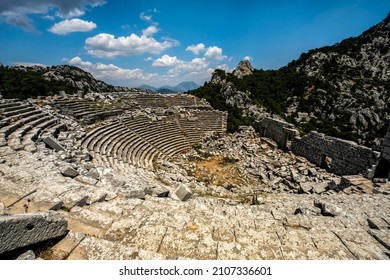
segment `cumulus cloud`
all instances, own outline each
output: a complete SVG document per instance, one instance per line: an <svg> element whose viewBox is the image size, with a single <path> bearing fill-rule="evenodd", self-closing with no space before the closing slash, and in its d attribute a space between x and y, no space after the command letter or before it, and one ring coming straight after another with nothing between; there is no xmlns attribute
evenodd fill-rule
<svg viewBox="0 0 390 280"><path fill-rule="evenodd" d="M91 62L87 62L81 61L83 60L79 57L77 56L73 58L68 61L69 64L74 65L86 67L91 67L93 64Z"/></svg>
<svg viewBox="0 0 390 280"><path fill-rule="evenodd" d="M211 46L213 47L208 47L204 56L209 59L216 60L220 61L228 57L224 55L223 56L222 51L223 53L222 48L220 48L216 46Z"/></svg>
<svg viewBox="0 0 390 280"><path fill-rule="evenodd" d="M253 58L249 56L245 56L243 59L248 61L252 61Z"/></svg>
<svg viewBox="0 0 390 280"><path fill-rule="evenodd" d="M133 69L128 69L119 67L113 64L93 63L87 61L83 61L80 57L76 56L68 61L69 64L79 67L84 70L90 72L95 78L105 80L105 79L116 80L127 80L148 81L152 80L158 77L158 75L153 73L146 73L141 69L137 68Z"/></svg>
<svg viewBox="0 0 390 280"><path fill-rule="evenodd" d="M48 31L49 31L56 34L63 35L74 32L88 32L96 28L96 24L94 22L81 20L82 19L74 19L68 20L69 19L62 21L53 25Z"/></svg>
<svg viewBox="0 0 390 280"><path fill-rule="evenodd" d="M167 72L168 74L173 76L175 77L191 73L196 73L200 74L205 71L206 71L208 66L209 66L209 62L204 58L195 58L190 61L181 61L174 66L176 67L174 67Z"/></svg>
<svg viewBox="0 0 390 280"><path fill-rule="evenodd" d="M223 49L216 46L207 47L202 43L195 45L191 45L186 48L186 50L198 55L204 52L203 57L196 57L189 61L184 61L179 59L175 56L164 55L153 62L152 66L165 67L170 67L167 72L167 74L162 78L173 79L193 79L197 81L203 81L209 78L214 70L215 69L222 69L229 72L229 66L225 64L218 64L223 60L227 58L227 56L223 55Z"/></svg>
<svg viewBox="0 0 390 280"><path fill-rule="evenodd" d="M158 28L157 27L153 25L154 26L149 26L149 27L143 30L142 31L143 35L149 37L153 35L158 32Z"/></svg>
<svg viewBox="0 0 390 280"><path fill-rule="evenodd" d="M122 36L117 38L116 39L114 35L105 33L101 33L97 35L89 38L85 40L86 45L85 47L90 55L101 58L113 58L119 56L129 56L142 54L147 53L158 54L167 49L177 45L177 41L166 38L161 42L151 37L144 35L139 36L135 34L130 34L132 35L126 37Z"/></svg>
<svg viewBox="0 0 390 280"><path fill-rule="evenodd" d="M196 45L191 45L186 48L186 51L191 51L193 54L198 55L199 53L204 51L205 49L205 45L202 43L200 43Z"/></svg>
<svg viewBox="0 0 390 280"><path fill-rule="evenodd" d="M215 46L206 47L203 43L200 43L196 45L191 45L186 48L186 51L191 51L193 54L198 55L201 53L204 53L204 55L207 59L211 60L215 60L220 61L227 58L227 56L223 55L223 51L222 48Z"/></svg>
<svg viewBox="0 0 390 280"><path fill-rule="evenodd" d="M85 14L85 11L91 8L104 5L107 1L103 0L69 0L65 1L61 0L38 0L34 1L28 0L15 0L13 1L0 1L0 17L4 19L7 23L15 25L20 27L27 31L36 31L28 15L35 14L48 15L54 11L56 16L67 19L74 17L78 17Z"/></svg>
<svg viewBox="0 0 390 280"><path fill-rule="evenodd" d="M162 57L157 59L153 62L152 66L161 67L169 67L183 63L184 62L180 60L175 56L172 57L168 55L163 55Z"/></svg>
<svg viewBox="0 0 390 280"><path fill-rule="evenodd" d="M188 61L179 60L176 56L163 55L153 61L152 66L157 67L167 67L167 71L164 73L158 72L161 74L153 73L149 73L139 68L129 69L120 67L114 64L94 63L82 60L79 56L74 57L70 59L64 59L67 63L81 68L89 72L95 77L108 82L117 84L137 86L143 83L159 86L163 84L168 84L173 85L181 82L185 80L191 80L200 84L209 79L216 68L217 69L222 69L226 71L230 71L229 66L225 64L218 64L218 62L209 60L204 57L198 57ZM151 57L149 57L145 60L151 61Z"/></svg>

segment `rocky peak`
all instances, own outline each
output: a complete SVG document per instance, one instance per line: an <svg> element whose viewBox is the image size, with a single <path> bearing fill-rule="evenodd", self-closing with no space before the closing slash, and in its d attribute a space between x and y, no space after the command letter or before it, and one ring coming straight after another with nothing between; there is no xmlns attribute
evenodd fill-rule
<svg viewBox="0 0 390 280"><path fill-rule="evenodd" d="M241 78L247 75L253 74L254 69L251 65L249 61L250 60L243 60L238 64L237 68L233 71L233 75L234 75L239 78Z"/></svg>

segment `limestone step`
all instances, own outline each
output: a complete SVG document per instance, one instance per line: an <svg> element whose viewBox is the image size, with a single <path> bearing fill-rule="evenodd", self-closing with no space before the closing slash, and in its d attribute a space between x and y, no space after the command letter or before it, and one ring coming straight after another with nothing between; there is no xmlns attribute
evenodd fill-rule
<svg viewBox="0 0 390 280"><path fill-rule="evenodd" d="M21 104L21 102L3 102L5 103L0 103L0 109L2 109L10 107L20 106Z"/></svg>
<svg viewBox="0 0 390 280"><path fill-rule="evenodd" d="M86 236L76 248L72 252L67 259L70 260L133 260L163 260L167 258L164 255L157 253L136 248L138 247L125 246L121 244L103 239L99 239L95 237L91 236Z"/></svg>
<svg viewBox="0 0 390 280"><path fill-rule="evenodd" d="M22 108L18 108L17 110L13 110L8 112L1 113L6 117L13 117L24 113L31 112L35 110L35 108L31 106L26 106Z"/></svg>
<svg viewBox="0 0 390 280"><path fill-rule="evenodd" d="M67 235L60 241L42 254L41 253L41 258L48 260L64 260L68 258L69 256L82 241L85 237L85 234L72 231L69 231Z"/></svg>

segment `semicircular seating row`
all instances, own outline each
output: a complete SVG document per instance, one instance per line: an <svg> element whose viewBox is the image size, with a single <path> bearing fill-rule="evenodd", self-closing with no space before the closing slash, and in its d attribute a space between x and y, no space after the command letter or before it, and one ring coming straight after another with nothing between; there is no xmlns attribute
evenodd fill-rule
<svg viewBox="0 0 390 280"><path fill-rule="evenodd" d="M12 99L4 100L0 104L0 147L7 145L15 150L19 150L23 149L27 151L34 152L37 150L36 145L37 140L42 139L47 136L52 135L56 136L65 125L59 121L56 117L44 112L29 102L24 102Z"/></svg>
<svg viewBox="0 0 390 280"><path fill-rule="evenodd" d="M212 107L205 101L195 96L186 94L153 94L149 93L145 94L139 93L141 94L132 94L122 95L121 98L126 100L131 101L141 106L146 107L152 107L169 108L175 106L185 107L202 106L212 109Z"/></svg>
<svg viewBox="0 0 390 280"><path fill-rule="evenodd" d="M117 115L121 114L125 111L119 108L115 109L106 110L108 109L98 107L95 102L87 100L72 99L62 98L64 99L58 98L52 104L53 106L58 108L63 114L71 116L78 120L82 120L85 124L89 124L94 122L94 121L103 119L108 117Z"/></svg>
<svg viewBox="0 0 390 280"><path fill-rule="evenodd" d="M225 124L226 120L226 116L224 112L214 111L193 112L194 116L192 120L186 117L181 117L177 115L166 116L158 120L154 120L144 115L124 117L122 120L115 120L105 125L96 128L90 131L82 140L82 146L95 153L134 165L149 169L153 169L153 161L158 158L163 159L168 159L178 154L190 150L193 144L198 143L202 138L202 134L211 131L216 131L222 133L226 131Z"/></svg>

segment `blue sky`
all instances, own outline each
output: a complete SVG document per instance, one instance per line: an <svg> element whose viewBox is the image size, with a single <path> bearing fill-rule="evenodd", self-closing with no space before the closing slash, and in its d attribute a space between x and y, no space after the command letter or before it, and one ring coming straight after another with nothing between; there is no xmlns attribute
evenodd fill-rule
<svg viewBox="0 0 390 280"><path fill-rule="evenodd" d="M90 72L97 78L114 85L135 86L146 84L155 86L175 85L182 81L194 81L200 84L210 79L213 69L218 68L230 71L244 58L250 59L253 66L259 69L276 69L299 57L300 54L314 48L330 45L352 36L356 36L386 17L390 10L390 1L368 0L342 0L338 1L306 0L286 1L256 0L216 0L212 1L140 0L123 1L115 0L0 0L0 62L5 65L32 64L53 65L68 64L80 67Z"/></svg>

